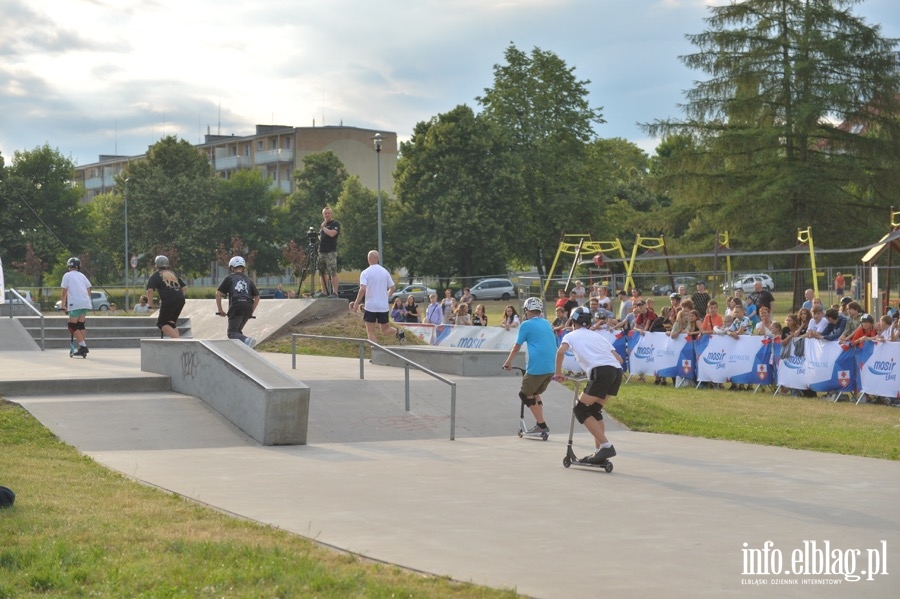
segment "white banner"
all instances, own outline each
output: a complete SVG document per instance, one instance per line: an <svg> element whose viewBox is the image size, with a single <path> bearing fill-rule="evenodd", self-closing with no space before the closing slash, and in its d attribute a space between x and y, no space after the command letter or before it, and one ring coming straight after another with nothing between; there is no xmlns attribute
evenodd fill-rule
<svg viewBox="0 0 900 599"><path fill-rule="evenodd" d="M419 340L431 345L433 344L434 334L436 326L432 324L414 324L394 323L395 326L401 326L405 330L407 335L412 334L416 336Z"/></svg>
<svg viewBox="0 0 900 599"><path fill-rule="evenodd" d="M686 343L686 337L681 335L674 339L664 332L643 333L645 334L636 333L630 336L628 341L629 359L629 370L632 375L657 375L660 371L671 369L672 373L676 372L680 364L679 357ZM676 374L668 374L662 376L676 376Z"/></svg>
<svg viewBox="0 0 900 599"><path fill-rule="evenodd" d="M475 326L435 325L431 343L438 346L459 348L500 350L509 351L515 343L517 332L516 328L508 331L498 326L489 326L485 327ZM524 349L527 351L527 344Z"/></svg>
<svg viewBox="0 0 900 599"><path fill-rule="evenodd" d="M779 385L787 388L804 390L809 389L820 392L840 390L853 391L854 384L855 355L853 351L842 347L837 341L825 341L814 339L804 339L803 349L799 353L793 350L789 356L783 358L778 362L777 381Z"/></svg>
<svg viewBox="0 0 900 599"><path fill-rule="evenodd" d="M0 258L0 304L5 303L5 289L3 272L2 263L2 258Z"/></svg>
<svg viewBox="0 0 900 599"><path fill-rule="evenodd" d="M858 363L859 383L862 392L874 396L893 398L900 398L900 381L898 381L898 374L900 359L900 342L867 342L857 352L856 358Z"/></svg>
<svg viewBox="0 0 900 599"><path fill-rule="evenodd" d="M704 335L695 344L697 371L698 380L703 382L747 384L769 384L772 380L771 360L773 341L765 337L753 335L742 335L736 339L726 335Z"/></svg>

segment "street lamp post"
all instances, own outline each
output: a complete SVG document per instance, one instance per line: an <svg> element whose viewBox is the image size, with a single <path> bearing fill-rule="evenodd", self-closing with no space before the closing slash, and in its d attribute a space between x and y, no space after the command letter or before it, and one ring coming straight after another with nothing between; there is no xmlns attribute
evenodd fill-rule
<svg viewBox="0 0 900 599"><path fill-rule="evenodd" d="M381 133L378 133L370 139L373 139L377 158L377 240L380 263L384 260L383 254L382 235L382 209L381 186L380 154L381 152L383 139Z"/></svg>
<svg viewBox="0 0 900 599"><path fill-rule="evenodd" d="M125 256L124 254L125 262L125 311L127 312L129 308L129 275L128 271L130 264L128 232L128 186L130 179L124 179L125 186L123 195L124 197L124 212Z"/></svg>

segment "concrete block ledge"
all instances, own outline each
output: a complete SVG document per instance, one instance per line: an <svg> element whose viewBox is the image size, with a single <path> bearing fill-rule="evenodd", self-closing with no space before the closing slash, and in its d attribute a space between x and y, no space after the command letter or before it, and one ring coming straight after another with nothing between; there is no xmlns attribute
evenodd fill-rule
<svg viewBox="0 0 900 599"><path fill-rule="evenodd" d="M474 377L510 375L509 371L503 371L502 366L509 354L507 350L489 350L426 346L390 346L391 350L437 373ZM403 367L404 362L377 348L372 349L372 363L377 365ZM523 350L516 357L512 365L525 368L526 355Z"/></svg>
<svg viewBox="0 0 900 599"><path fill-rule="evenodd" d="M233 340L145 339L141 341L141 370L167 375L171 378L172 390L201 399L237 427L262 445L304 445L307 439L310 394L309 387L299 382L243 344Z"/></svg>

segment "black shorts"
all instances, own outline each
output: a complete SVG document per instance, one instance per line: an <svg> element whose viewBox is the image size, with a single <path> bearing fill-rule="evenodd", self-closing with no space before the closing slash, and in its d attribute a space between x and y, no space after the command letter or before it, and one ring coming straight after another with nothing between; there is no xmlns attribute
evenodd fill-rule
<svg viewBox="0 0 900 599"><path fill-rule="evenodd" d="M389 312L371 312L367 310L364 310L363 320L368 323L388 324L389 320Z"/></svg>
<svg viewBox="0 0 900 599"><path fill-rule="evenodd" d="M601 366L592 369L590 375L590 381L587 388L585 389L585 393L593 397L604 398L617 395L621 384L623 373L622 369L612 366Z"/></svg>
<svg viewBox="0 0 900 599"><path fill-rule="evenodd" d="M179 316L185 304L185 298L182 296L176 296L162 301L157 320L156 327L162 329L165 325L170 325L176 327Z"/></svg>

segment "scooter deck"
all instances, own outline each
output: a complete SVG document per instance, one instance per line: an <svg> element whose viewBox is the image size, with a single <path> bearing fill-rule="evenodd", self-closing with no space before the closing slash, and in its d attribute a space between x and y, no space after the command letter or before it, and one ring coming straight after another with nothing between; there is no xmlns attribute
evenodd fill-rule
<svg viewBox="0 0 900 599"><path fill-rule="evenodd" d="M608 473L612 472L614 467L612 462L608 459L604 459L598 463L583 462L576 458L573 453L570 446L563 460L563 464L565 468L569 468L571 466L576 466L591 469L598 469L603 470Z"/></svg>

